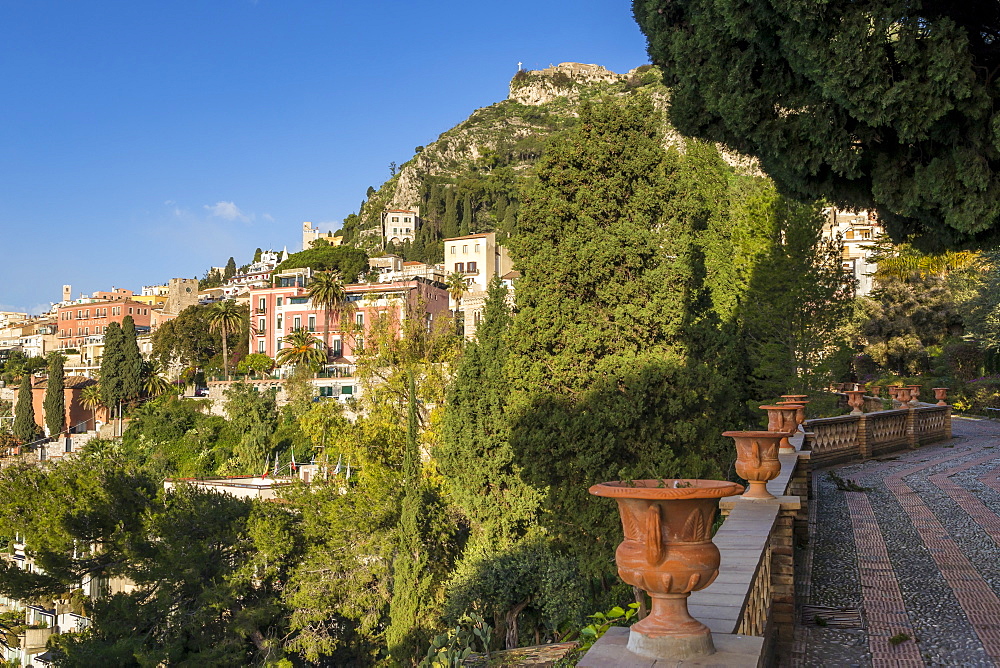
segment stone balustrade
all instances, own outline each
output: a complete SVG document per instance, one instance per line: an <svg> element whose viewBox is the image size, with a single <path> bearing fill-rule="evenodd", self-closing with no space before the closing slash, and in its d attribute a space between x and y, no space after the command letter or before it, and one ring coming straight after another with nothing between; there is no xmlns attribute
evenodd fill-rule
<svg viewBox="0 0 1000 668"><path fill-rule="evenodd" d="M922 404L916 407L809 420L805 422L806 436L805 449L811 451L813 467L823 467L860 459L865 459L891 452L951 438L951 407Z"/></svg>

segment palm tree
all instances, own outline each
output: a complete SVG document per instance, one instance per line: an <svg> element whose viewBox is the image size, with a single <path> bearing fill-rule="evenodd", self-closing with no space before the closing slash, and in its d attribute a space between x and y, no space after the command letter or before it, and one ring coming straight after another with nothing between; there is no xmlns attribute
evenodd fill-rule
<svg viewBox="0 0 1000 668"><path fill-rule="evenodd" d="M462 297L467 289L467 285L464 277L462 273L456 271L447 276L446 283L448 292L451 297L456 303L456 314L460 309L460 305Z"/></svg>
<svg viewBox="0 0 1000 668"><path fill-rule="evenodd" d="M307 293L312 302L324 311L324 322L323 343L327 350L328 358L330 324L331 316L336 316L342 331L344 328L343 319L345 315L353 311L354 307L353 303L348 301L346 289L339 275L333 272L323 272L314 276L308 288Z"/></svg>
<svg viewBox="0 0 1000 668"><path fill-rule="evenodd" d="M238 331L243 324L244 314L241 308L232 300L225 300L215 305L210 316L210 331L221 333L225 378L229 381L229 365L227 339L228 335Z"/></svg>
<svg viewBox="0 0 1000 668"><path fill-rule="evenodd" d="M80 395L81 405L92 413L92 417L95 421L95 429L96 427L96 416L97 410L103 406L103 399L99 384L86 385L82 390Z"/></svg>
<svg viewBox="0 0 1000 668"><path fill-rule="evenodd" d="M325 359L325 352L321 349L322 343L303 328L293 329L282 341L290 347L284 347L276 354L275 361L280 365L292 365L296 367L304 364L315 368L323 363Z"/></svg>
<svg viewBox="0 0 1000 668"><path fill-rule="evenodd" d="M150 398L158 397L171 391L173 387L171 383L161 375L162 371L162 365L154 360L143 363L143 391L146 396Z"/></svg>

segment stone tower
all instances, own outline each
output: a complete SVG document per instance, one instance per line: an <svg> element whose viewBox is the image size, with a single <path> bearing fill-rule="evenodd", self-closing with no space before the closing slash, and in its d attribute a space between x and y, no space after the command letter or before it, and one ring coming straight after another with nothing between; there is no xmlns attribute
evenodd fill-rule
<svg viewBox="0 0 1000 668"><path fill-rule="evenodd" d="M71 285L62 285L62 301L67 302L71 301Z"/></svg>
<svg viewBox="0 0 1000 668"><path fill-rule="evenodd" d="M319 238L321 234L318 228L313 228L311 222L302 222L302 250L308 250L311 246L312 242Z"/></svg>
<svg viewBox="0 0 1000 668"><path fill-rule="evenodd" d="M169 280L167 299L163 309L164 313L172 314L176 315L186 308L198 304L198 279L174 278Z"/></svg>

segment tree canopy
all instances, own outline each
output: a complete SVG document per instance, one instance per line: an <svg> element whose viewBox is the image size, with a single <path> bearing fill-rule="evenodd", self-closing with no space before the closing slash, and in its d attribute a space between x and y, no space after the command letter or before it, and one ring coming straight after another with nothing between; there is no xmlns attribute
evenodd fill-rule
<svg viewBox="0 0 1000 668"><path fill-rule="evenodd" d="M664 81L671 89L671 120L682 133L717 142L757 158L783 191L799 199L825 198L846 208L877 209L894 239L909 238L925 247L945 247L996 240L1000 226L1000 113L993 79L1000 61L997 39L1000 28L1000 9L995 2L952 3L935 0L919 3L786 0L685 0L633 0L634 16L648 38L650 56L664 70Z"/></svg>
<svg viewBox="0 0 1000 668"><path fill-rule="evenodd" d="M368 271L368 256L363 250L349 246L321 246L292 254L275 268L274 272L278 273L291 269L305 267L310 267L314 270L339 272L345 283L353 283L361 273Z"/></svg>

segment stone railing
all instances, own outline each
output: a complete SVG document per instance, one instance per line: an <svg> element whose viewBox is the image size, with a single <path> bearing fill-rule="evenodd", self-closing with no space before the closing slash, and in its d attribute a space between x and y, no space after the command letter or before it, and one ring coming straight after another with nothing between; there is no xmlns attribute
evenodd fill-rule
<svg viewBox="0 0 1000 668"><path fill-rule="evenodd" d="M720 551L721 559L718 576L711 585L690 595L688 607L692 616L710 627L717 652L712 656L670 663L675 666L703 666L752 667L774 665L777 653L786 654L792 640L795 598L794 566L795 542L807 532L808 504L807 492L810 485L810 452L779 454L782 469L779 476L767 483L768 491L775 496L774 500L749 502L738 497L723 498L719 508L725 519L713 539ZM641 658L627 651L628 628L612 627L576 665L585 668L620 666L654 666L654 660ZM790 440L799 449L804 438L800 434Z"/></svg>
<svg viewBox="0 0 1000 668"><path fill-rule="evenodd" d="M806 442L803 448L812 452L812 465L818 468L866 458L951 438L951 407L922 404L917 407L816 419L805 421Z"/></svg>

